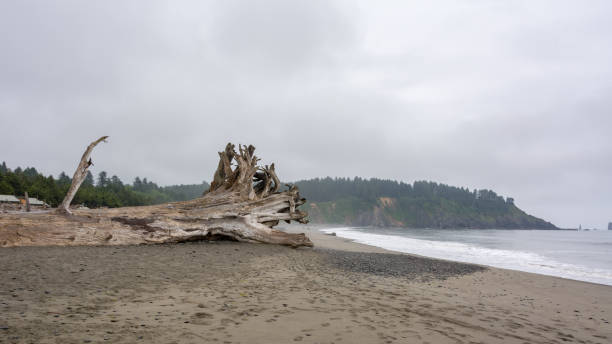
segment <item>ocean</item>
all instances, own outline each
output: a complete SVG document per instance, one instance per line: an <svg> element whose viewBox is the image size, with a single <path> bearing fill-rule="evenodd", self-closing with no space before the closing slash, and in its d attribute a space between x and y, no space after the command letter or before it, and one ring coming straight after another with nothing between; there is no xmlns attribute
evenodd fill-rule
<svg viewBox="0 0 612 344"><path fill-rule="evenodd" d="M612 285L612 231L522 230L431 229L373 228L342 227L320 229L326 233L335 232L337 236L350 239L356 242L379 247L390 250L437 258L560 277L608 285Z"/></svg>

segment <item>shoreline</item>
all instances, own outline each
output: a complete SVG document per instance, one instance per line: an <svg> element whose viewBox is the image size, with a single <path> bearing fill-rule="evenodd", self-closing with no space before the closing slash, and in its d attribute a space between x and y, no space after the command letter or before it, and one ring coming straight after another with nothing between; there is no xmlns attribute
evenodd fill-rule
<svg viewBox="0 0 612 344"><path fill-rule="evenodd" d="M226 242L199 242L165 245L122 246L18 247L0 248L0 343L203 343L365 343L557 343L564 342L607 343L612 337L612 287L541 275L410 255L354 242L301 226L285 230L307 232L316 247L295 249L273 245Z"/></svg>
<svg viewBox="0 0 612 344"><path fill-rule="evenodd" d="M565 277L552 275L509 268L506 268L471 262L464 262L455 260L429 256L406 252L392 250L369 244L358 242L350 239L321 232L322 228L332 230L335 228L352 228L352 227L333 225L318 224L312 225L308 224L303 226L293 225L282 227L283 230L296 233L305 231L311 238L315 246L355 251L360 250L363 252L373 252L405 255L430 259L434 259L444 261L475 265L485 267L491 269L496 269L513 272L518 272L538 276L542 276L583 283L604 286L612 288L612 285L590 281L587 281Z"/></svg>

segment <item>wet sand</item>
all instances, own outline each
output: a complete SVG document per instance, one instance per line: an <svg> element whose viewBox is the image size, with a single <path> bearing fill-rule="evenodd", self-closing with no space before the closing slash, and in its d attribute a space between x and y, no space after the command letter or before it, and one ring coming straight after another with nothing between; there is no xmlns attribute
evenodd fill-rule
<svg viewBox="0 0 612 344"><path fill-rule="evenodd" d="M384 343L610 343L612 339L612 287L532 274L398 254L309 230L308 234L316 245L316 249L294 249L276 246L227 242L148 246L108 247L28 247L0 249L0 343Z"/></svg>

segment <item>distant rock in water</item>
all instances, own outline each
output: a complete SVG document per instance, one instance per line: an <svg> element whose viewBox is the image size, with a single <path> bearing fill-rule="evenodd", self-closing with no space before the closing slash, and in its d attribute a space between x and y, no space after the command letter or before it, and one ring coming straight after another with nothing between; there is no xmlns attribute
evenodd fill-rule
<svg viewBox="0 0 612 344"><path fill-rule="evenodd" d="M612 230L612 222L609 222L608 225L608 230Z"/></svg>
<svg viewBox="0 0 612 344"><path fill-rule="evenodd" d="M312 222L341 224L356 226L429 228L524 229L558 229L551 223L527 214L516 206L513 198L504 198L489 190L472 190L424 181L409 184L387 180L373 179L317 178L296 183L308 201L306 209Z"/></svg>

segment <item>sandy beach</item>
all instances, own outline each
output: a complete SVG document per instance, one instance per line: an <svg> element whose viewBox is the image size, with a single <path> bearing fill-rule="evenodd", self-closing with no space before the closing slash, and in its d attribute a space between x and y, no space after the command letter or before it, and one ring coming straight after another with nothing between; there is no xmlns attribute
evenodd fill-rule
<svg viewBox="0 0 612 344"><path fill-rule="evenodd" d="M316 229L301 227L315 243L315 249L294 249L272 245L225 242L146 246L66 247L25 247L0 249L0 343L388 343L609 343L612 339L612 287L545 276L399 254L320 233Z"/></svg>

